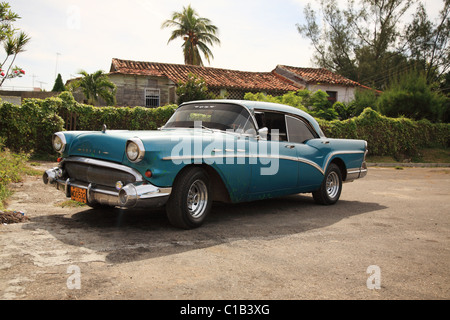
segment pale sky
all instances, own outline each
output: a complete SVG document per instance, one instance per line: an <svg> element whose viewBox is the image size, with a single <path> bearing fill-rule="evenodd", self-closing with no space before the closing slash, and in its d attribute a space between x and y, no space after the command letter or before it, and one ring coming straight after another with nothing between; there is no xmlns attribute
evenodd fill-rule
<svg viewBox="0 0 450 320"><path fill-rule="evenodd" d="M22 17L13 25L28 33L31 39L24 52L17 57L15 64L27 71L24 77L5 81L2 88L7 89L11 88L29 90L33 87L40 87L48 91L52 89L57 73L61 73L64 81L76 77L79 70L83 69L90 73L99 70L109 71L112 58L155 62L184 64L181 46L183 40L176 40L167 45L172 29L161 29L161 24L171 17L172 12L182 10L183 6L191 5L201 16L210 19L219 29L220 46L211 47L214 57L209 65L204 61L206 66L236 70L269 72L279 64L301 67L312 67L311 59L313 52L308 39L302 37L297 31L296 24L303 23L303 9L306 4L315 0L131 0L124 1L110 0L9 0L12 10ZM427 7L430 16L436 15L442 6L442 0L427 0ZM1 50L0 57L3 61L5 56Z"/></svg>

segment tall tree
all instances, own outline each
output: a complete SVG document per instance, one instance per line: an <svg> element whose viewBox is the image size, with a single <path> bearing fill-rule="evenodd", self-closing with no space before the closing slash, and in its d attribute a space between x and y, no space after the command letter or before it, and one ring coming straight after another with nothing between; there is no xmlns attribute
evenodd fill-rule
<svg viewBox="0 0 450 320"><path fill-rule="evenodd" d="M54 86L52 90L52 92L60 92L65 91L67 90L63 82L61 74L58 74L58 75L55 81Z"/></svg>
<svg viewBox="0 0 450 320"><path fill-rule="evenodd" d="M433 22L429 20L427 13L422 3L419 4L418 9L415 14L412 22L406 29L404 40L404 46L405 52L415 64L417 69L425 73L427 82L432 83L437 81L441 81L445 73L449 71L450 67L450 48L449 44L450 30L450 0L445 0L443 9L440 12L437 21Z"/></svg>
<svg viewBox="0 0 450 320"><path fill-rule="evenodd" d="M75 88L81 88L81 90L85 96L89 104L98 105L99 101L99 98L101 98L105 101L107 105L115 105L116 101L116 97L115 97L117 88L115 84L109 80L108 76L101 70L95 72L90 74L83 70L78 73L82 75L81 79L77 80L73 86Z"/></svg>
<svg viewBox="0 0 450 320"><path fill-rule="evenodd" d="M199 17L198 13L189 5L188 7L183 7L182 12L174 12L172 15L172 19L166 21L162 24L162 28L167 28L171 27L175 28L172 32L171 36L168 41L168 43L180 37L184 41L182 46L185 60L185 64L204 66L200 52L202 53L208 62L214 57L210 48L208 47L216 44L220 44L220 40L217 38L218 28L212 24L210 20L206 18Z"/></svg>
<svg viewBox="0 0 450 320"><path fill-rule="evenodd" d="M337 0L319 0L319 12L315 11L309 3L305 8L304 12L306 23L302 25L297 25L298 31L304 36L310 39L316 51L314 55L314 63L367 85L372 85L378 88L382 89L393 72L398 71L406 62L403 56L397 50L399 43L399 23L407 10L411 7L413 0L361 0L357 3L353 0L347 0L347 7L342 9ZM318 13L321 15L323 24L317 19Z"/></svg>
<svg viewBox="0 0 450 320"><path fill-rule="evenodd" d="M19 19L20 19L19 15L11 10L10 5L6 2L0 2L0 41L3 45L6 56L3 61L0 62L0 86L2 86L5 80L23 76L25 72L23 69L17 66L13 66L18 54L24 52L26 44L30 41L30 37L23 31L18 32L18 30L13 27L12 23Z"/></svg>

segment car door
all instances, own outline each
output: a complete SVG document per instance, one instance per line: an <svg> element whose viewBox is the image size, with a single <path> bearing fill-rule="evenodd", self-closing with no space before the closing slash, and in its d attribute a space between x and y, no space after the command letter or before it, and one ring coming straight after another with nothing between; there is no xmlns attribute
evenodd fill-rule
<svg viewBox="0 0 450 320"><path fill-rule="evenodd" d="M291 115L286 115L287 136L291 148L295 149L298 163L298 187L304 190L308 190L310 186L319 186L323 179L323 173L320 165L323 161L323 152L308 144L308 142L319 137L305 119Z"/></svg>
<svg viewBox="0 0 450 320"><path fill-rule="evenodd" d="M286 121L285 114L281 113L263 111L258 114L259 127L267 127L269 131L267 139L255 139L250 148L252 155L251 160L251 176L250 193L266 193L278 191L295 189L298 185L298 171L299 167L297 159L297 151L294 145L289 142L287 136Z"/></svg>

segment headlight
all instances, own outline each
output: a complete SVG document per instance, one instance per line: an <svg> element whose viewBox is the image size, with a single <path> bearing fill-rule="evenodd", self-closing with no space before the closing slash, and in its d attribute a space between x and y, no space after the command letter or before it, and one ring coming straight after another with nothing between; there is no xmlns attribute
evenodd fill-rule
<svg viewBox="0 0 450 320"><path fill-rule="evenodd" d="M132 162L136 163L142 161L145 155L145 149L143 144L141 140L137 138L133 138L133 139L128 140L126 146L126 154L129 160Z"/></svg>
<svg viewBox="0 0 450 320"><path fill-rule="evenodd" d="M60 132L53 134L53 137L52 141L53 147L57 152L61 153L64 151L66 144L66 140L64 134Z"/></svg>

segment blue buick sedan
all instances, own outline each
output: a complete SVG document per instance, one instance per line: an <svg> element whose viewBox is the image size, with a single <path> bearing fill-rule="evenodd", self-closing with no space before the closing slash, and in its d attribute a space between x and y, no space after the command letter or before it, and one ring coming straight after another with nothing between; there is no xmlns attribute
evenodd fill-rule
<svg viewBox="0 0 450 320"><path fill-rule="evenodd" d="M201 226L212 209L213 201L229 203L245 202L300 193L311 193L317 203L323 205L334 205L340 197L343 183L364 177L367 173L365 158L367 151L367 142L363 140L333 139L325 137L316 120L308 114L296 108L284 105L252 101L212 100L190 102L181 105L163 127L154 131L107 130L105 125L101 131L67 131L55 133L52 140L54 149L61 154L61 160L58 167L46 171L43 177L44 183L54 185L68 197L93 207L120 207L124 208L165 206L169 221L176 227L189 229Z"/></svg>

